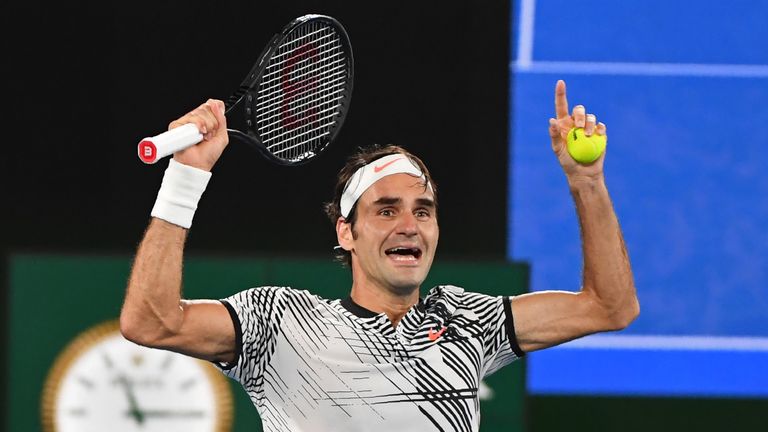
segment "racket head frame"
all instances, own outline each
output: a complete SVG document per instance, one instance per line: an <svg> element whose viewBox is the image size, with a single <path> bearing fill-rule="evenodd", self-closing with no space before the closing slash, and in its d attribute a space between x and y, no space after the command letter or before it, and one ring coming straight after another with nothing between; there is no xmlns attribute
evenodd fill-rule
<svg viewBox="0 0 768 432"><path fill-rule="evenodd" d="M229 136L244 143L257 150L270 161L278 165L291 166L301 165L308 162L321 153L334 141L339 132L349 110L354 80L354 61L352 48L346 29L334 18L326 15L314 14L308 14L294 19L284 27L280 33L275 34L263 50L255 64L243 80L238 88L225 102L227 119L237 120L240 124L245 125L244 129L228 129ZM340 45L346 57L345 68L346 77L340 106L333 125L329 129L329 133L323 140L322 144L304 157L296 159L290 159L278 157L267 148L256 129L256 105L258 101L258 89L270 60L287 37L295 31L312 22L320 22L332 28L339 38Z"/></svg>

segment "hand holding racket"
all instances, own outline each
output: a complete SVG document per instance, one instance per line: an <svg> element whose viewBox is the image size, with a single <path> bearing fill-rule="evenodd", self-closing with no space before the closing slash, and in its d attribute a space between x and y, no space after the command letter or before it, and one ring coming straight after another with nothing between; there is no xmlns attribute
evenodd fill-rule
<svg viewBox="0 0 768 432"><path fill-rule="evenodd" d="M229 142L228 130L226 129L227 121L225 114L226 107L224 101L210 99L183 116L169 124L169 132L187 129L189 135L200 134L203 138L200 142L173 153L173 157L177 162L206 171L210 171L223 152Z"/></svg>
<svg viewBox="0 0 768 432"><path fill-rule="evenodd" d="M216 109L221 110L220 102L210 101L178 120L189 122L161 134L143 139L138 146L138 156L144 163L153 164L160 159L201 142L209 131L199 129L205 122L192 122L189 116L213 114L215 124L229 124L233 127L226 130L228 135L259 150L269 161L284 165L297 165L307 162L322 152L336 137L345 118L351 100L354 65L351 46L346 31L335 19L322 15L306 15L293 20L279 33L274 36L238 88L223 105L225 117L215 121ZM225 141L216 157L223 151Z"/></svg>

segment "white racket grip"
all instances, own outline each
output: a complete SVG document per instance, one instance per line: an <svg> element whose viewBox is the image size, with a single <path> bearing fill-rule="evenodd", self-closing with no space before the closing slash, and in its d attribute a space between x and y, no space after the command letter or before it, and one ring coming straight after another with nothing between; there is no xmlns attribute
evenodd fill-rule
<svg viewBox="0 0 768 432"><path fill-rule="evenodd" d="M144 163L153 164L163 158L176 152L196 144L203 140L203 136L199 131L196 125L192 123L188 123L155 136L145 138L138 144L138 156Z"/></svg>

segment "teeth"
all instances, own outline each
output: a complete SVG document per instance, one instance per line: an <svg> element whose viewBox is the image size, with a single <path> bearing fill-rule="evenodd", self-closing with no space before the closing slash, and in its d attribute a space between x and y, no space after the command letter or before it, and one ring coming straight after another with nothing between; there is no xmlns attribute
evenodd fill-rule
<svg viewBox="0 0 768 432"><path fill-rule="evenodd" d="M396 247L385 251L387 255L396 259L401 260L414 260L420 258L421 252L418 248Z"/></svg>
<svg viewBox="0 0 768 432"><path fill-rule="evenodd" d="M396 260L407 261L414 260L416 259L415 256L411 255L392 255L392 258Z"/></svg>

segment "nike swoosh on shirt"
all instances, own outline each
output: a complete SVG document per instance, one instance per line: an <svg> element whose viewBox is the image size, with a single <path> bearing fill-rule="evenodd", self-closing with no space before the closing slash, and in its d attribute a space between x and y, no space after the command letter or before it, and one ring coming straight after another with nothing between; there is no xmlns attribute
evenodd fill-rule
<svg viewBox="0 0 768 432"><path fill-rule="evenodd" d="M444 325L438 332L434 331L434 329L429 329L428 333L428 337L431 341L435 341L436 340L445 332L446 328Z"/></svg>
<svg viewBox="0 0 768 432"><path fill-rule="evenodd" d="M388 166L398 161L403 159L404 158L399 158L394 160L393 160L384 164L380 166L374 166L374 172L377 173L381 171L387 167Z"/></svg>

